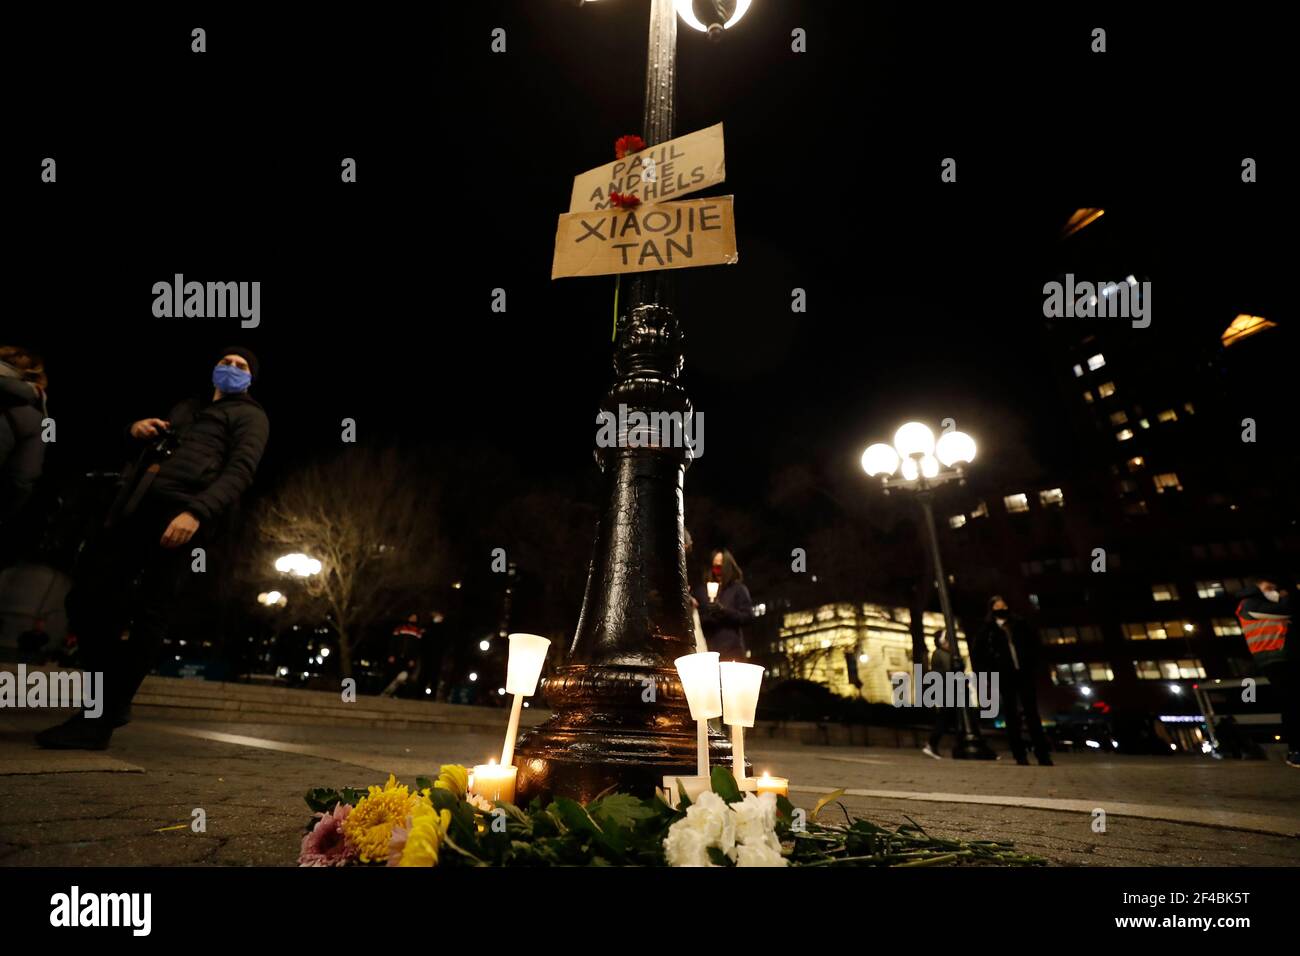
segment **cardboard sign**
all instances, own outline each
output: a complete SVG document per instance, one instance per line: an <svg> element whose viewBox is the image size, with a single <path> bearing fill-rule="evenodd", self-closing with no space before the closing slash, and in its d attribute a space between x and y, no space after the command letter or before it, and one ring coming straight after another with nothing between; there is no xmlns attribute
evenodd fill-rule
<svg viewBox="0 0 1300 956"><path fill-rule="evenodd" d="M615 192L637 196L643 205L677 198L726 180L723 140L723 125L719 123L711 127L656 145L575 177L569 211L573 213L611 208L609 194Z"/></svg>
<svg viewBox="0 0 1300 956"><path fill-rule="evenodd" d="M632 209L561 214L558 221L551 278L626 273L736 263L737 257L732 196L726 196L636 207Z"/></svg>

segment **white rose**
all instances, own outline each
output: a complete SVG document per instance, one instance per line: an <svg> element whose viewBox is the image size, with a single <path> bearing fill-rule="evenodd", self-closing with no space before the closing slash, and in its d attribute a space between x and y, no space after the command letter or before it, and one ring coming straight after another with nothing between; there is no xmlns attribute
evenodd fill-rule
<svg viewBox="0 0 1300 956"><path fill-rule="evenodd" d="M670 866L679 867L690 866L699 867L715 866L709 859L707 851L708 844L698 829L692 827L689 820L682 819L671 826L664 845L667 862Z"/></svg>
<svg viewBox="0 0 1300 956"><path fill-rule="evenodd" d="M780 854L779 849L774 849L763 843L757 844L743 844L736 847L736 862L738 867L782 867L788 865L788 860Z"/></svg>
<svg viewBox="0 0 1300 956"><path fill-rule="evenodd" d="M721 797L710 791L705 791L688 809L685 822L703 837L706 845L716 846L725 852L729 852L735 845L736 818L732 810Z"/></svg>
<svg viewBox="0 0 1300 956"><path fill-rule="evenodd" d="M779 852L779 841L775 833L776 817L776 799L774 794L769 793L761 795L746 793L742 802L731 805L736 817L736 838L738 843L753 846L761 845Z"/></svg>

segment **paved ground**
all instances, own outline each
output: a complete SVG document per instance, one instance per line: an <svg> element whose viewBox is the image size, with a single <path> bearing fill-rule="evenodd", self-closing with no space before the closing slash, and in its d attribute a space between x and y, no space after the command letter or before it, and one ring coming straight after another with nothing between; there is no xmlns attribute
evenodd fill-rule
<svg viewBox="0 0 1300 956"><path fill-rule="evenodd" d="M239 724L184 724L140 720L117 732L112 750L98 753L36 751L30 733L50 723L49 716L10 713L0 720L0 865L212 864L223 865L283 865L295 860L307 813L301 794L315 785L359 786L382 781L389 769L408 780L445 762L480 763L501 745L497 736L433 736L379 730ZM1094 754L1060 755L1055 768L931 760L916 751L870 748L767 746L755 741L750 748L755 767L792 778L794 802L808 807L831 788L849 788L843 801L850 811L891 827L911 818L936 834L1015 839L1021 848L1063 865L1300 865L1300 773L1274 759L1267 762L1224 762L1192 758L1129 758ZM196 807L206 811L207 833L194 833L189 825ZM1094 809L1106 811L1105 832L1094 831Z"/></svg>

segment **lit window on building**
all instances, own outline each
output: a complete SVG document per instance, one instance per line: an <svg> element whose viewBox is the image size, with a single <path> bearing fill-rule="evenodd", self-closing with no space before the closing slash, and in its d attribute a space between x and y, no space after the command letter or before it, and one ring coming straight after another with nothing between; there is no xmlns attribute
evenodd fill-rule
<svg viewBox="0 0 1300 956"><path fill-rule="evenodd" d="M1079 638L1076 629L1068 627L1060 628L1044 628L1040 631L1042 643L1050 645L1064 645L1077 643Z"/></svg>
<svg viewBox="0 0 1300 956"><path fill-rule="evenodd" d="M1135 669L1140 679L1155 680L1202 679L1207 675L1202 664L1198 659L1177 659L1179 660L1135 661Z"/></svg>
<svg viewBox="0 0 1300 956"><path fill-rule="evenodd" d="M1027 495L1023 493L1004 496L1004 505L1008 513L1025 512L1029 510Z"/></svg>
<svg viewBox="0 0 1300 956"><path fill-rule="evenodd" d="M1130 472L1135 472L1141 469L1145 466L1145 460L1143 456L1136 456L1129 459L1126 463Z"/></svg>
<svg viewBox="0 0 1300 956"><path fill-rule="evenodd" d="M1073 370L1076 377L1081 377L1084 373L1081 365L1077 364L1073 365Z"/></svg>
<svg viewBox="0 0 1300 956"><path fill-rule="evenodd" d="M1186 412L1190 415L1195 414L1193 404L1190 402L1186 402L1183 407Z"/></svg>
<svg viewBox="0 0 1300 956"><path fill-rule="evenodd" d="M1147 418L1141 418L1138 422L1139 427L1143 429L1150 429L1150 423Z"/></svg>
<svg viewBox="0 0 1300 956"><path fill-rule="evenodd" d="M1122 628L1126 638L1132 640L1164 640L1171 636L1171 629L1172 627L1176 632L1172 636L1177 637L1183 636L1183 627L1182 622L1141 622L1123 624Z"/></svg>
<svg viewBox="0 0 1300 956"><path fill-rule="evenodd" d="M1083 398L1086 404L1091 404L1094 402L1094 396L1090 390L1086 390L1083 394Z"/></svg>
<svg viewBox="0 0 1300 956"><path fill-rule="evenodd" d="M981 500L978 506L969 514L972 519L984 517L988 517L988 511L986 501Z"/></svg>
<svg viewBox="0 0 1300 956"><path fill-rule="evenodd" d="M1115 677L1111 667L1103 663L1094 663L1089 665L1089 671L1090 679L1094 682L1112 681Z"/></svg>
<svg viewBox="0 0 1300 956"><path fill-rule="evenodd" d="M1082 662L1055 664L1052 674L1053 682L1058 685L1067 685L1086 684L1089 679L1089 669L1087 664Z"/></svg>
<svg viewBox="0 0 1300 956"><path fill-rule="evenodd" d="M1099 627L1092 625L1088 625L1079 627L1080 639L1085 642L1095 643L1102 641L1102 634Z"/></svg>
<svg viewBox="0 0 1300 956"><path fill-rule="evenodd" d="M1149 511L1146 500L1139 500L1125 504L1125 513L1129 515L1147 515Z"/></svg>
<svg viewBox="0 0 1300 956"><path fill-rule="evenodd" d="M1131 440L1134 436L1132 430L1126 428L1116 432L1116 439L1121 442Z"/></svg>
<svg viewBox="0 0 1300 956"><path fill-rule="evenodd" d="M1109 418L1112 425L1122 425L1128 422L1127 412L1123 410L1119 410L1110 414Z"/></svg>
<svg viewBox="0 0 1300 956"><path fill-rule="evenodd" d="M1063 492L1061 488L1044 489L1039 492L1040 504L1044 507L1063 507L1064 502L1063 497Z"/></svg>
<svg viewBox="0 0 1300 956"><path fill-rule="evenodd" d="M1171 583L1158 583L1152 585L1152 593L1154 601L1171 601L1178 600L1178 593L1175 585Z"/></svg>
<svg viewBox="0 0 1300 956"><path fill-rule="evenodd" d="M1226 592L1222 581L1196 581L1197 596L1203 599L1219 597L1225 595Z"/></svg>
<svg viewBox="0 0 1300 956"><path fill-rule="evenodd" d="M1239 313L1221 334L1221 342L1226 347L1232 346L1243 339L1276 326L1276 324L1262 317Z"/></svg>
<svg viewBox="0 0 1300 956"><path fill-rule="evenodd" d="M1238 636L1243 633L1239 622L1236 618L1216 618L1212 619L1212 626L1215 636L1223 637L1230 636Z"/></svg>
<svg viewBox="0 0 1300 956"><path fill-rule="evenodd" d="M1168 409L1158 413L1157 418L1158 422L1173 422L1177 421L1177 412L1173 409Z"/></svg>
<svg viewBox="0 0 1300 956"><path fill-rule="evenodd" d="M1175 473L1164 473L1153 476L1154 483L1157 493L1163 493L1167 490L1182 491L1183 487Z"/></svg>
<svg viewBox="0 0 1300 956"><path fill-rule="evenodd" d="M956 529L963 527L967 522L967 518L965 514L960 514L949 517L949 524L951 528Z"/></svg>
<svg viewBox="0 0 1300 956"><path fill-rule="evenodd" d="M1098 394L1101 398L1105 398L1109 397L1115 393L1115 386L1113 382L1105 382L1098 386Z"/></svg>
<svg viewBox="0 0 1300 956"><path fill-rule="evenodd" d="M1099 353L1092 356L1087 359L1087 366L1090 371L1094 371L1101 368L1106 364L1103 355Z"/></svg>

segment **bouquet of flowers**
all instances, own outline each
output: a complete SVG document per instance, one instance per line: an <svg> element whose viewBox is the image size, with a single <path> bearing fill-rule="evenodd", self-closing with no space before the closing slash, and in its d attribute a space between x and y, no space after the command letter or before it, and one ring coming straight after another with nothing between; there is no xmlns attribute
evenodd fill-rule
<svg viewBox="0 0 1300 956"><path fill-rule="evenodd" d="M303 866L383 865L394 866L490 866L607 865L635 866L1018 865L1044 862L1015 852L1011 843L992 841L968 842L931 837L915 823L891 831L845 813L845 825L818 823L819 813L844 793L840 790L824 797L810 814L794 807L784 795L742 793L727 768L714 768L710 790L690 801L682 788L675 808L660 795L647 799L610 791L584 804L558 796L545 805L536 799L525 809L503 801L493 804L468 791L468 771L460 765L443 765L436 779L418 778L413 790L390 775L385 785L362 790L314 788L305 798L314 815L303 838L299 863Z"/></svg>

